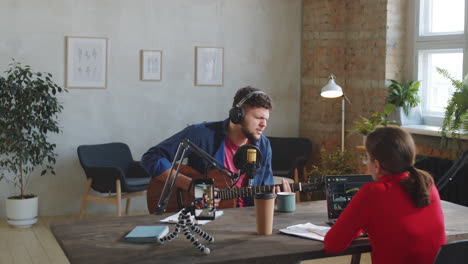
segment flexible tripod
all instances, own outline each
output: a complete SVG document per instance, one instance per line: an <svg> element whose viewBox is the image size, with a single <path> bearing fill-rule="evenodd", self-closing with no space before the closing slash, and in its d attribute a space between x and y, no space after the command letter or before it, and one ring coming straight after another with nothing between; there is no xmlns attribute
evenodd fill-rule
<svg viewBox="0 0 468 264"><path fill-rule="evenodd" d="M193 206L190 206L183 209L179 215L178 222L175 227L175 230L170 234L160 238L160 243L169 242L176 238L181 231L185 235L186 239L190 240L194 246L206 255L210 254L210 249L200 242L191 232L192 231L202 237L210 243L214 243L215 238L202 230L193 223L191 219L191 215L193 210Z"/></svg>

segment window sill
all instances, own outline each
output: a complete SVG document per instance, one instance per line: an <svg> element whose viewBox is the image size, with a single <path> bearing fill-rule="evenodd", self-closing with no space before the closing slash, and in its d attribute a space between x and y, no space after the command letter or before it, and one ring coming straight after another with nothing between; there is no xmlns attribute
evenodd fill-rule
<svg viewBox="0 0 468 264"><path fill-rule="evenodd" d="M431 136L441 137L440 127L436 126L422 125L405 125L401 127L406 130L408 132L412 134L426 135ZM460 138L464 140L468 140L468 136L466 133L465 135L461 135L461 137ZM447 137L452 138L451 134L450 133Z"/></svg>

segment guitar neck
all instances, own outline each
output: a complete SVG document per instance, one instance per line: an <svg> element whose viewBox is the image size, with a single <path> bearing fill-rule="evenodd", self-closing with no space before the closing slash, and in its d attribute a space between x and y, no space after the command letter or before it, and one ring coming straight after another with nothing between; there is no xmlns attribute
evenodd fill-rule
<svg viewBox="0 0 468 264"><path fill-rule="evenodd" d="M270 185L250 187L246 187L227 189L223 189L218 191L218 198L222 200L226 200L238 198L245 197L253 196L255 193L266 192L271 192L274 187L279 186L283 186L280 184L276 184L278 185ZM289 184L293 192L298 191L302 191L302 183L293 183Z"/></svg>

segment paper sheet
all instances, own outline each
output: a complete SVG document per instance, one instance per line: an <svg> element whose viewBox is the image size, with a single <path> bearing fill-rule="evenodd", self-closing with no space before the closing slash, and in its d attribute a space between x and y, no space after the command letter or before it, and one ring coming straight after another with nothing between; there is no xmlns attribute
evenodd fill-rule
<svg viewBox="0 0 468 264"><path fill-rule="evenodd" d="M280 232L287 234L298 236L311 239L322 241L324 241L324 236L330 229L330 227L326 226L320 226L309 223L304 223L306 224L300 224L292 226L290 226L284 229L280 229ZM316 233L314 233L314 231L322 234L324 235L320 235Z"/></svg>
<svg viewBox="0 0 468 264"><path fill-rule="evenodd" d="M160 222L165 223L171 223L175 224L178 223L178 218L183 209L177 213L170 216L164 219L160 220ZM212 221L210 220L195 220L193 215L191 215L191 220L197 225L204 225ZM216 219L222 215L223 215L224 212L223 211L219 211L217 210L215 214L215 219Z"/></svg>

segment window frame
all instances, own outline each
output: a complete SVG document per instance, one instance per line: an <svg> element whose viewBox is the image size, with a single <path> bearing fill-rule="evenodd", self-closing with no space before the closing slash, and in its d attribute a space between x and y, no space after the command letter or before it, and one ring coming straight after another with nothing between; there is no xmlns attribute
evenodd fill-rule
<svg viewBox="0 0 468 264"><path fill-rule="evenodd" d="M412 25L410 24L413 28L407 31L412 35L410 45L412 45L413 58L412 65L412 75L414 80L421 80L420 76L422 75L423 69L421 68L419 55L421 51L439 51L462 50L463 54L462 72L462 76L466 76L468 69L468 18L468 0L465 0L464 27L464 33L430 34L431 35L420 36L422 26L420 23L420 13L421 5L424 5L425 0L416 0L410 13L414 18ZM434 126L440 127L443 119L443 113L439 114L432 112L427 112L421 103L420 108L422 115L422 123L419 125ZM425 85L422 85L420 91L421 100L424 100L424 93ZM427 24L428 18L424 18Z"/></svg>
<svg viewBox="0 0 468 264"><path fill-rule="evenodd" d="M442 124L444 113L446 111L431 111L428 107L428 91L426 90L428 86L428 82L422 82L420 93L421 103L421 109L423 122L425 125L438 126ZM463 59L465 59L466 49L458 45L445 45L442 49L435 46L432 46L428 48L422 48L417 50L417 55L418 62L416 68L417 74L422 80L426 80L430 79L426 75L428 72L424 69L419 67L421 61L425 59L420 57L420 53L427 53L425 54L434 53L444 53L463 52ZM427 61L423 63L427 65Z"/></svg>
<svg viewBox="0 0 468 264"><path fill-rule="evenodd" d="M429 16L423 16L424 22L421 24L419 24L421 12L418 12L422 9L429 9L424 3L426 2L423 0L416 0L415 17L417 17L415 28L416 30L416 41L432 41L437 40L440 38L444 38L444 40L463 40L466 32L466 28L467 22L466 15L467 1L465 0L465 19L464 32L460 33L460 31L447 32L443 33L436 33L428 34L421 36L420 35L421 30L425 25L429 24ZM424 10L428 13L429 10Z"/></svg>

